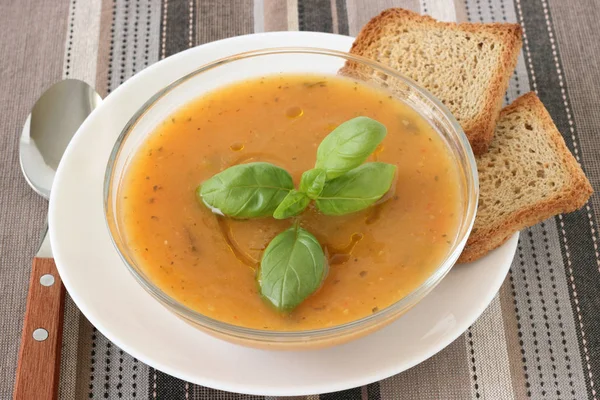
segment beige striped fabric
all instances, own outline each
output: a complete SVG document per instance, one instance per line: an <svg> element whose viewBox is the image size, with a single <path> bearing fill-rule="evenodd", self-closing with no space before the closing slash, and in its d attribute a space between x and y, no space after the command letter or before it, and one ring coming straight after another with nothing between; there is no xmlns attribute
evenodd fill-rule
<svg viewBox="0 0 600 400"><path fill-rule="evenodd" d="M518 22L524 30L524 45L505 97L506 105L522 94L534 89L547 107L567 143L597 190L600 186L600 68L600 42L596 39L600 8L595 0L572 2L556 0L19 0L0 1L0 105L2 112L0 123L0 288L3 297L0 303L0 399L11 399L31 260L48 205L27 187L18 167L18 138L22 124L35 100L48 86L62 78L78 78L92 84L104 97L140 70L176 52L219 39L256 32L292 30L319 31L355 36L368 20L389 7L401 7L432 16L443 21L472 22ZM301 397L297 399L361 400L432 399L597 399L596 386L600 378L600 262L597 221L600 206L599 195L594 195L589 203L577 213L556 217L523 232L510 273L499 293L478 321L453 343L432 358L394 377L340 392ZM223 392L181 381L138 361L111 343L82 316L69 297L66 302L59 399L274 399L266 397Z"/></svg>

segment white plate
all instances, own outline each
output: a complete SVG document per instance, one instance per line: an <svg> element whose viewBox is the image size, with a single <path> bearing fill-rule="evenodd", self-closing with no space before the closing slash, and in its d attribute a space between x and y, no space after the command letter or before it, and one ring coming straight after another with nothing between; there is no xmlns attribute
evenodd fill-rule
<svg viewBox="0 0 600 400"><path fill-rule="evenodd" d="M187 381L227 391L267 395L294 395L330 392L358 386L385 378L410 368L435 354L453 341L477 319L498 291L507 273L516 248L517 235L479 262L455 267L431 294L393 324L364 338L332 348L301 352L281 352L250 349L227 343L200 332L175 317L143 290L126 269L111 242L104 218L102 200L104 172L114 141L133 113L152 95L175 79L210 61L232 54L265 47L308 46L347 51L353 41L349 37L317 33L284 32L247 35L208 44L177 54L146 69L115 90L85 122L69 146L60 165L52 191L49 214L51 242L59 272L68 291L85 316L107 337L122 349L153 367Z"/></svg>

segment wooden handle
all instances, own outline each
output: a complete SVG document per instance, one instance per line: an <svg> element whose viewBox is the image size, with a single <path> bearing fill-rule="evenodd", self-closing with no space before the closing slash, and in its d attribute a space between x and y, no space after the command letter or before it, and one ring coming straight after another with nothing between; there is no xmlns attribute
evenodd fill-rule
<svg viewBox="0 0 600 400"><path fill-rule="evenodd" d="M60 355L62 338L63 312L65 290L58 273L53 258L34 258L32 268L19 356L13 400L52 400L58 398L58 387L60 367Z"/></svg>

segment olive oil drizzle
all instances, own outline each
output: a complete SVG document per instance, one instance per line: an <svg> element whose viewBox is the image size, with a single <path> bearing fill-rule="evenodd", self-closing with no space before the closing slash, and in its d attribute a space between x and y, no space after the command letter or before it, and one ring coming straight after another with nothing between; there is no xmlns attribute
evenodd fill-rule
<svg viewBox="0 0 600 400"><path fill-rule="evenodd" d="M235 239L227 218L222 216L215 215L221 234L227 245L238 260L245 265L255 270L259 267L259 261L255 259L244 251ZM354 248L364 237L362 233L355 233L351 236L349 244L342 248L337 248L329 244L325 244L324 247L328 256L328 261L329 265L339 265L343 264L351 259Z"/></svg>
<svg viewBox="0 0 600 400"><path fill-rule="evenodd" d="M248 266L254 270L256 270L259 264L259 261L254 259L242 250L239 245L234 238L232 234L231 228L227 221L227 218L222 216L216 215L217 222L222 235L225 241L232 252L239 261Z"/></svg>
<svg viewBox="0 0 600 400"><path fill-rule="evenodd" d="M350 243L344 248L338 249L328 244L324 246L327 250L329 265L339 265L344 263L350 260L353 251L358 242L362 240L364 236L360 233L354 233L351 237Z"/></svg>

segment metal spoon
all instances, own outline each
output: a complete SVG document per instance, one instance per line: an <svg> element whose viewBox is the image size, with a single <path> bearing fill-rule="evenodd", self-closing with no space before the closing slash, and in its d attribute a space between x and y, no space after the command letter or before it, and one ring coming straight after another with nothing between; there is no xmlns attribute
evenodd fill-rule
<svg viewBox="0 0 600 400"><path fill-rule="evenodd" d="M54 262L46 225L38 252L33 260L14 391L13 399L55 399L58 395L58 385L62 331L64 296L65 292ZM25 178L33 190L45 198L49 200L53 179L61 158L68 144L80 126L87 117L101 102L101 97L86 83L72 78L57 83L48 89L35 104L25 123L20 140L20 164Z"/></svg>

